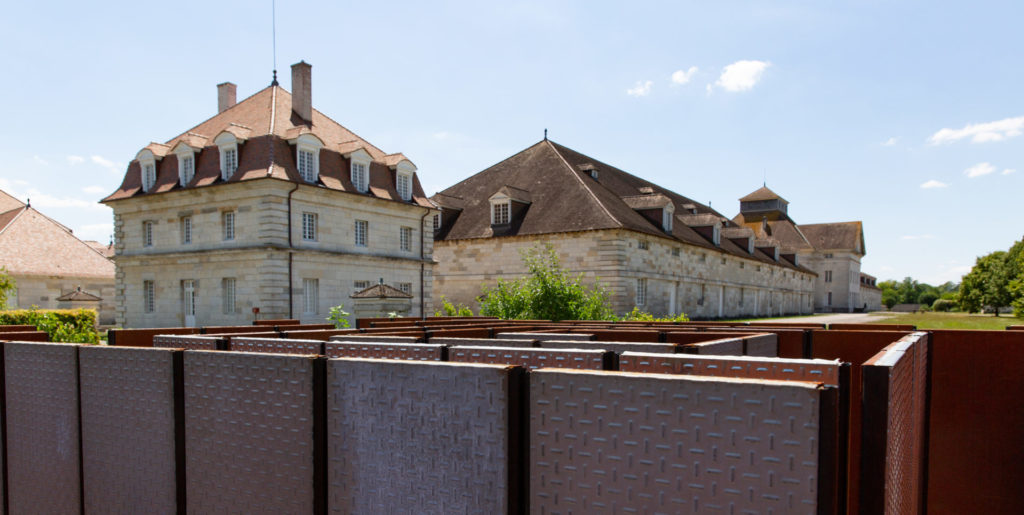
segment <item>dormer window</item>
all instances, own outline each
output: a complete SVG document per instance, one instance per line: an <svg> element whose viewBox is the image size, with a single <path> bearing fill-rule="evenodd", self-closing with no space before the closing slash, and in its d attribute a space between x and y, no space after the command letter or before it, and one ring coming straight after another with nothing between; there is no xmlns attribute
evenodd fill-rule
<svg viewBox="0 0 1024 515"><path fill-rule="evenodd" d="M187 186L192 180L195 174L194 155L189 155L179 158L179 177L181 186Z"/></svg>
<svg viewBox="0 0 1024 515"><path fill-rule="evenodd" d="M396 174L396 187L398 195L402 200L409 201L412 197L412 172L407 170L398 170Z"/></svg>
<svg viewBox="0 0 1024 515"><path fill-rule="evenodd" d="M317 169L316 156L313 151L305 150L298 150L298 168L300 176L305 182L314 182L318 176Z"/></svg>
<svg viewBox="0 0 1024 515"><path fill-rule="evenodd" d="M510 228L513 218L520 220L524 217L532 201L529 191L506 185L500 188L488 198L491 208L491 225L497 227L501 228L500 232Z"/></svg>
<svg viewBox="0 0 1024 515"><path fill-rule="evenodd" d="M155 186L156 180L156 170L154 162L150 162L146 163L141 163L142 185L143 192L148 192Z"/></svg>
<svg viewBox="0 0 1024 515"><path fill-rule="evenodd" d="M719 226L715 225L713 228L713 238L712 238L714 246L720 246L721 242L721 231Z"/></svg>
<svg viewBox="0 0 1024 515"><path fill-rule="evenodd" d="M234 134L224 131L215 138L214 142L218 146L220 157L221 180L228 181L234 174L238 167L238 140Z"/></svg>
<svg viewBox="0 0 1024 515"><path fill-rule="evenodd" d="M369 189L369 174L372 157L365 149L360 148L347 155L351 162L350 167L350 179L355 190L361 193L366 193Z"/></svg>
<svg viewBox="0 0 1024 515"><path fill-rule="evenodd" d="M666 205L662 210L662 227L665 232L671 233L673 228L674 209L674 205L670 203Z"/></svg>
<svg viewBox="0 0 1024 515"><path fill-rule="evenodd" d="M317 183L319 176L319 152L323 145L322 140L311 134L307 133L299 136L289 142L296 146L296 163L300 178L307 183Z"/></svg>
<svg viewBox="0 0 1024 515"><path fill-rule="evenodd" d="M509 200L505 199L504 201L492 202L491 219L491 225L504 225L509 223Z"/></svg>

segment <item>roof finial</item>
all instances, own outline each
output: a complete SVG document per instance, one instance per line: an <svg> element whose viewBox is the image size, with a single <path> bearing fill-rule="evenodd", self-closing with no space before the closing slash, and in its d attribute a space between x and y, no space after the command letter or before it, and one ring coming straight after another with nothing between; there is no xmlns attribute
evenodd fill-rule
<svg viewBox="0 0 1024 515"><path fill-rule="evenodd" d="M276 86L279 85L277 78L277 71L275 68L273 71L273 79L271 84L272 86Z"/></svg>
<svg viewBox="0 0 1024 515"><path fill-rule="evenodd" d="M26 207L31 207L31 202L30 198L27 198L26 201Z"/></svg>
<svg viewBox="0 0 1024 515"><path fill-rule="evenodd" d="M548 130L546 127L544 130L544 139L545 141L549 138L547 136Z"/></svg>
<svg viewBox="0 0 1024 515"><path fill-rule="evenodd" d="M276 64L276 1L272 0L272 51L273 75L272 86L278 86Z"/></svg>

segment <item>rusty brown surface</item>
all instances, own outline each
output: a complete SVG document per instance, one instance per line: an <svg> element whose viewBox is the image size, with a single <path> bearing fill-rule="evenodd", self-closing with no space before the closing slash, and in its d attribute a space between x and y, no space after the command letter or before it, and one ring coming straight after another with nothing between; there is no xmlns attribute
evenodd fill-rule
<svg viewBox="0 0 1024 515"><path fill-rule="evenodd" d="M317 340L307 340L264 338L231 337L229 343L229 350L239 352L271 353L313 355L322 355L324 342Z"/></svg>
<svg viewBox="0 0 1024 515"><path fill-rule="evenodd" d="M591 334L573 334L562 332L508 332L500 334L502 339L529 340L535 340L541 342L546 340L575 341L593 341L595 337Z"/></svg>
<svg viewBox="0 0 1024 515"><path fill-rule="evenodd" d="M738 338L726 338L721 339L683 345L681 349L683 353L707 355L730 356L742 356L744 353L744 343L742 339Z"/></svg>
<svg viewBox="0 0 1024 515"><path fill-rule="evenodd" d="M750 356L769 357L778 357L778 336L775 334L767 333L743 337L744 345L744 355Z"/></svg>
<svg viewBox="0 0 1024 515"><path fill-rule="evenodd" d="M112 329L108 331L108 339L109 345L116 346L149 347L153 347L153 336L160 334L182 335L191 334L199 335L199 328L154 328L152 329Z"/></svg>
<svg viewBox="0 0 1024 515"><path fill-rule="evenodd" d="M330 341L325 343L325 353L328 358L353 358L407 360L418 361L442 361L445 355L446 347L442 345L431 344L369 343L342 341Z"/></svg>
<svg viewBox="0 0 1024 515"><path fill-rule="evenodd" d="M223 345L224 338L193 335L156 335L152 337L152 347L159 348L173 348L189 350L219 350Z"/></svg>
<svg viewBox="0 0 1024 515"><path fill-rule="evenodd" d="M821 438L829 439L821 425L834 424L837 411L834 406L835 390L812 383L545 369L529 374L529 445L530 511L534 513L708 513L813 513L835 502L820 484L831 485L834 465L822 457L832 452L821 447Z"/></svg>
<svg viewBox="0 0 1024 515"><path fill-rule="evenodd" d="M366 334L350 334L352 335L334 336L330 337L328 341L347 341L354 342L377 343L412 344L422 342L422 337L414 336L394 336Z"/></svg>
<svg viewBox="0 0 1024 515"><path fill-rule="evenodd" d="M538 343L536 340L502 339L471 338L430 337L430 343L435 344L453 346L483 346L506 347L536 347Z"/></svg>
<svg viewBox="0 0 1024 515"><path fill-rule="evenodd" d="M916 330L916 326L909 324L870 324L848 323L835 323L827 325L829 330L845 330L868 331L912 331Z"/></svg>
<svg viewBox="0 0 1024 515"><path fill-rule="evenodd" d="M593 339L597 341L619 341L642 342L661 342L661 332L657 330L650 330L650 328L637 327L628 329L614 329L610 328L602 329L572 329L572 333L581 333L585 331L593 335Z"/></svg>
<svg viewBox="0 0 1024 515"><path fill-rule="evenodd" d="M611 368L614 362L608 352L600 350L568 349L475 347L450 347L448 351L448 361L454 362L517 365L530 369L549 367L597 370L605 370Z"/></svg>
<svg viewBox="0 0 1024 515"><path fill-rule="evenodd" d="M608 350L620 354L624 352L643 352L666 353L674 353L679 352L679 346L675 344L665 343L625 342L584 342L562 341L544 341L539 345L543 348L567 348L600 349Z"/></svg>
<svg viewBox="0 0 1024 515"><path fill-rule="evenodd" d="M520 474L515 465L523 452L518 440L521 369L506 366L343 359L328 360L328 510L339 513L515 513L524 496L517 481Z"/></svg>
<svg viewBox="0 0 1024 515"><path fill-rule="evenodd" d="M183 467L184 450L178 443L180 423L176 396L176 374L180 374L181 352L167 349L85 346L80 349L80 372L83 490L84 512L89 513L176 513L185 509L179 505L179 487L183 492L184 486L178 482L179 467Z"/></svg>
<svg viewBox="0 0 1024 515"><path fill-rule="evenodd" d="M12 331L0 333L0 341L42 342L50 342L49 334L44 331Z"/></svg>
<svg viewBox="0 0 1024 515"><path fill-rule="evenodd" d="M10 513L79 513L82 501L80 468L78 372L78 346L69 344L23 343L5 343L4 348L6 447L8 508Z"/></svg>
<svg viewBox="0 0 1024 515"><path fill-rule="evenodd" d="M690 344L722 339L733 338L740 338L759 333L748 331L719 331L694 331L672 332L666 333L665 338L666 342L681 344Z"/></svg>
<svg viewBox="0 0 1024 515"><path fill-rule="evenodd" d="M832 360L813 360L770 358L739 356L709 356L682 354L633 353L628 351L619 357L619 369L624 372L637 372L713 376L770 380L779 380L817 382L832 386L839 386L840 362Z"/></svg>
<svg viewBox="0 0 1024 515"><path fill-rule="evenodd" d="M189 513L314 513L320 504L315 480L316 460L320 459L316 437L322 414L317 408L317 373L317 357L229 352L189 351L184 355L187 507Z"/></svg>

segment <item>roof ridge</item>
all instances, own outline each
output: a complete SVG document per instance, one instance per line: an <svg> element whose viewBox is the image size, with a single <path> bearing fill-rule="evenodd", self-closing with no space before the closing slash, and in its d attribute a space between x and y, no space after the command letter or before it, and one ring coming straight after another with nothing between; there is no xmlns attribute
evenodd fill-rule
<svg viewBox="0 0 1024 515"><path fill-rule="evenodd" d="M467 177L443 190L435 192L435 194L443 194L446 190L451 189L470 180L471 179L487 172L495 167L512 159L542 144L543 140L525 148L506 158L492 164L488 166L468 177ZM445 194L450 197L459 198L465 200L464 198L449 194Z"/></svg>
<svg viewBox="0 0 1024 515"><path fill-rule="evenodd" d="M543 140L565 166L566 170L580 183L590 196L610 219L618 226L622 227L623 223L611 214L610 210L604 204L589 187L586 182L582 179L574 168L568 162L549 139Z"/></svg>
<svg viewBox="0 0 1024 515"><path fill-rule="evenodd" d="M31 207L27 204L22 207L17 209L21 209L21 211L10 220L4 227L0 228L0 236L17 220Z"/></svg>
<svg viewBox="0 0 1024 515"><path fill-rule="evenodd" d="M255 97L270 88L279 87L274 85L271 85L259 90L247 97L241 101L236 103L223 111L220 111L210 116L198 123L192 126L192 127L168 140L164 145L170 146L169 143L190 133L195 129L216 117L231 110Z"/></svg>
<svg viewBox="0 0 1024 515"><path fill-rule="evenodd" d="M350 133L359 140L376 150L385 155L391 155L386 152L359 135L354 132L324 113L315 108L312 109L328 120L334 123L343 129Z"/></svg>

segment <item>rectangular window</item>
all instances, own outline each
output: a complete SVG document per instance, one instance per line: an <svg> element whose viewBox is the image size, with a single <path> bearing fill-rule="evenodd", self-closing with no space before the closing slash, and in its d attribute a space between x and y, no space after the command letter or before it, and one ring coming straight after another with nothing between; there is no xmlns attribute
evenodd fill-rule
<svg viewBox="0 0 1024 515"><path fill-rule="evenodd" d="M404 173L397 173L397 192L402 200L411 200L411 175Z"/></svg>
<svg viewBox="0 0 1024 515"><path fill-rule="evenodd" d="M304 314L314 314L318 313L318 279L303 279Z"/></svg>
<svg viewBox="0 0 1024 515"><path fill-rule="evenodd" d="M436 231L440 229L441 221L441 215L436 213L433 217L433 230Z"/></svg>
<svg viewBox="0 0 1024 515"><path fill-rule="evenodd" d="M827 259L831 259L833 258L833 254L831 253L826 253L825 255L824 253L824 258Z"/></svg>
<svg viewBox="0 0 1024 515"><path fill-rule="evenodd" d="M238 162L238 158L237 149L233 148L224 150L223 179L226 180L232 177L237 168Z"/></svg>
<svg viewBox="0 0 1024 515"><path fill-rule="evenodd" d="M741 269L745 268L745 263L741 261L739 264L739 268Z"/></svg>
<svg viewBox="0 0 1024 515"><path fill-rule="evenodd" d="M745 291L743 288L740 288L740 295L739 302L739 306L743 306L744 303Z"/></svg>
<svg viewBox="0 0 1024 515"><path fill-rule="evenodd" d="M222 278L222 310L223 314L232 314L236 313L236 299L235 290L236 282L235 278Z"/></svg>
<svg viewBox="0 0 1024 515"><path fill-rule="evenodd" d="M357 246L366 247L368 239L368 222L363 220L355 220L355 245Z"/></svg>
<svg viewBox="0 0 1024 515"><path fill-rule="evenodd" d="M187 186L191 182L194 175L194 159L191 155L182 159L181 170L182 177L181 175L182 186Z"/></svg>
<svg viewBox="0 0 1024 515"><path fill-rule="evenodd" d="M147 192L152 189L155 184L156 180L156 175L155 164L146 164L143 169L143 190Z"/></svg>
<svg viewBox="0 0 1024 515"><path fill-rule="evenodd" d="M232 211L222 213L223 239L226 240L235 240L235 213Z"/></svg>
<svg viewBox="0 0 1024 515"><path fill-rule="evenodd" d="M400 227L400 247L402 251L410 252L411 250L412 228L406 227Z"/></svg>
<svg viewBox="0 0 1024 515"><path fill-rule="evenodd" d="M144 221L143 224L142 238L144 247L149 247L153 246L153 221Z"/></svg>
<svg viewBox="0 0 1024 515"><path fill-rule="evenodd" d="M492 204L492 224L497 225L509 224L509 203L507 202Z"/></svg>
<svg viewBox="0 0 1024 515"><path fill-rule="evenodd" d="M832 305L832 292L828 292L827 295L827 305L830 306Z"/></svg>
<svg viewBox="0 0 1024 515"><path fill-rule="evenodd" d="M649 242L647 241L642 241L642 240L638 242L638 249L641 250L649 250Z"/></svg>
<svg viewBox="0 0 1024 515"><path fill-rule="evenodd" d="M678 248L673 248L672 251L672 255L675 257L679 257L680 255L680 249Z"/></svg>
<svg viewBox="0 0 1024 515"><path fill-rule="evenodd" d="M305 212L302 215L302 238L306 241L316 241L317 237L317 214Z"/></svg>
<svg viewBox="0 0 1024 515"><path fill-rule="evenodd" d="M355 188L361 192L366 192L368 188L368 182L367 165L363 163L352 163L351 168L351 180Z"/></svg>
<svg viewBox="0 0 1024 515"><path fill-rule="evenodd" d="M647 282L646 278L638 278L636 281L636 289L635 302L636 306L643 306L646 304L647 290Z"/></svg>
<svg viewBox="0 0 1024 515"><path fill-rule="evenodd" d="M412 294L412 283L399 283L399 289L403 292L407 294Z"/></svg>
<svg viewBox="0 0 1024 515"><path fill-rule="evenodd" d="M316 154L314 152L306 150L298 150L298 166L300 177L307 182L315 182L316 178L315 158Z"/></svg>
<svg viewBox="0 0 1024 515"><path fill-rule="evenodd" d="M360 291L365 289L369 287L370 284L369 281L354 281L353 286L356 291Z"/></svg>
<svg viewBox="0 0 1024 515"><path fill-rule="evenodd" d="M151 313L155 312L155 281L147 280L143 282L143 295L144 313Z"/></svg>
<svg viewBox="0 0 1024 515"><path fill-rule="evenodd" d="M192 244L192 216L187 216L181 218L181 236L182 244Z"/></svg>
<svg viewBox="0 0 1024 515"><path fill-rule="evenodd" d="M832 271L827 269L824 273L824 282L829 283L833 282L832 281Z"/></svg>
<svg viewBox="0 0 1024 515"><path fill-rule="evenodd" d="M703 305L705 300L706 294L706 285L702 284L700 286L700 295L697 302L698 305Z"/></svg>

